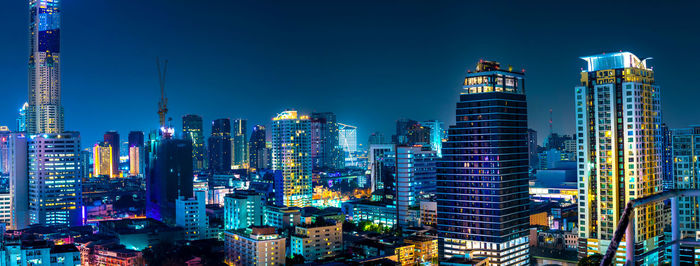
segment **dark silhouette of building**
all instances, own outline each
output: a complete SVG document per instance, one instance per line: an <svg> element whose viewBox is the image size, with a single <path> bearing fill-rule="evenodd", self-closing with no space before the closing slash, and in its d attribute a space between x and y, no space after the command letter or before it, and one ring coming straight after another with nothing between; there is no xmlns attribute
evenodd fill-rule
<svg viewBox="0 0 700 266"><path fill-rule="evenodd" d="M208 140L209 144L208 150L209 152L209 169L215 173L228 173L231 169L231 153L232 149L231 136L231 130L230 119L218 119L213 121L211 135Z"/></svg>
<svg viewBox="0 0 700 266"><path fill-rule="evenodd" d="M143 147L144 145L144 132L140 131L131 131L128 136L128 143L129 147Z"/></svg>
<svg viewBox="0 0 700 266"><path fill-rule="evenodd" d="M345 164L342 151L339 142L339 130L335 114L330 112L325 112L321 113L311 113L311 146L312 168L315 169L339 169L343 168Z"/></svg>
<svg viewBox="0 0 700 266"><path fill-rule="evenodd" d="M269 160L265 160L265 156L270 154L265 152L266 146L266 130L264 126L260 125L256 125L253 129L250 139L249 146L249 156L250 168L259 169L265 169L269 168Z"/></svg>
<svg viewBox="0 0 700 266"><path fill-rule="evenodd" d="M205 169L205 156L204 158L205 150L204 139L203 124L201 116L196 115L192 114L187 115L183 116L182 121L183 125L182 126L183 138L192 142L193 146L193 169L197 171Z"/></svg>
<svg viewBox="0 0 700 266"><path fill-rule="evenodd" d="M239 168L247 168L248 164L249 157L249 149L247 137L247 120L243 119L234 119L233 134L232 136L233 140L233 164Z"/></svg>
<svg viewBox="0 0 700 266"><path fill-rule="evenodd" d="M188 140L178 139L161 138L153 142L149 142L149 161L146 178L146 213L147 217L162 221L168 224L175 224L175 201L180 196L187 198L193 197L192 143Z"/></svg>
<svg viewBox="0 0 700 266"><path fill-rule="evenodd" d="M112 152L112 171L111 176L115 177L118 176L119 172L120 144L120 135L115 131L109 131L104 134L103 139L107 143L108 143L111 148Z"/></svg>

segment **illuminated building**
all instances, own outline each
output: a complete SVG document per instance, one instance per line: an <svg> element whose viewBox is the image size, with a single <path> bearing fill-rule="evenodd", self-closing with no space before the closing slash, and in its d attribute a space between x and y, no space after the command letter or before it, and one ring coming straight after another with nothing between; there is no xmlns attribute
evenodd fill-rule
<svg viewBox="0 0 700 266"><path fill-rule="evenodd" d="M380 145L370 145L369 152L370 182L371 191L374 192L378 190L392 191L387 196L391 199L393 199L393 195L396 190L395 177L396 157L395 146L392 144L384 144Z"/></svg>
<svg viewBox="0 0 700 266"><path fill-rule="evenodd" d="M396 121L396 134L392 136L392 143L399 145L409 145L408 136L412 128L421 126L417 121L410 119L402 118Z"/></svg>
<svg viewBox="0 0 700 266"><path fill-rule="evenodd" d="M224 119L218 119L213 121L211 135L208 140L209 169L216 173L228 173L231 169L231 153L232 149L230 120L226 118Z"/></svg>
<svg viewBox="0 0 700 266"><path fill-rule="evenodd" d="M144 266L145 264L143 253L135 250L127 249L124 246L109 240L95 240L97 241L92 241L78 245L80 252L81 265L93 265L116 266L127 265L140 266Z"/></svg>
<svg viewBox="0 0 700 266"><path fill-rule="evenodd" d="M209 219L206 213L206 191L196 191L194 197L190 198L186 198L182 196L178 197L175 202L175 211L176 215L175 222L176 225L184 228L185 232L185 240L192 241L190 240L208 239L209 223Z"/></svg>
<svg viewBox="0 0 700 266"><path fill-rule="evenodd" d="M672 130L672 167L673 171L671 181L671 189L700 189L700 163L697 159L700 154L700 127L692 127L694 128L678 129ZM678 215L681 239L690 238L695 239L700 231L700 209L697 207L700 201L697 197L679 197L678 201L679 213L670 215ZM681 255L681 264L699 264L700 258L694 259L689 259L685 256ZM697 248L689 247L681 244L681 254L688 252L682 252L689 249L694 253L700 252Z"/></svg>
<svg viewBox="0 0 700 266"><path fill-rule="evenodd" d="M358 224L363 221L368 221L387 228L393 228L397 223L397 210L395 205L389 204L384 204L379 202L363 201L358 201L356 202L347 202L342 204L343 211L353 223Z"/></svg>
<svg viewBox="0 0 700 266"><path fill-rule="evenodd" d="M429 130L429 141L428 143L431 149L436 152L438 158L442 158L442 143L445 136L442 122L435 120L431 120L429 121L425 121L421 124Z"/></svg>
<svg viewBox="0 0 700 266"><path fill-rule="evenodd" d="M147 148L150 156L146 176L146 216L163 222L170 225L175 224L176 215L175 208L175 201L181 196L185 198L193 198L193 192L192 149L192 144L189 140L175 139L165 137L157 140L150 141Z"/></svg>
<svg viewBox="0 0 700 266"><path fill-rule="evenodd" d="M438 242L437 238L424 236L419 236L413 235L405 238L404 241L407 244L414 245L414 253L415 261L416 265L424 265L428 264L437 265L438 263Z"/></svg>
<svg viewBox="0 0 700 266"><path fill-rule="evenodd" d="M315 169L340 169L344 168L345 164L343 156L343 151L341 150L339 138L339 127L334 113L328 112L322 113L311 113L311 146L312 168Z"/></svg>
<svg viewBox="0 0 700 266"><path fill-rule="evenodd" d="M370 134L368 141L368 145L379 144L386 144L388 143L384 135L380 132L372 132L374 133Z"/></svg>
<svg viewBox="0 0 700 266"><path fill-rule="evenodd" d="M249 144L249 158L250 168L257 169L263 169L268 168L265 162L264 150L266 147L266 130L264 126L260 125L256 125L253 129L250 139Z"/></svg>
<svg viewBox="0 0 700 266"><path fill-rule="evenodd" d="M578 157L579 203L580 247L579 258L595 253L605 254L627 203L631 200L656 194L662 192L661 146L659 142L660 108L660 88L655 85L653 69L647 67L646 60L642 60L628 52L621 52L582 57L587 63L587 68L581 72L580 86L575 87L576 120L578 140ZM662 239L661 202L635 209L631 223L638 232L634 241L638 245L634 253L639 254L655 249ZM657 254L652 254L637 264L655 263L659 260ZM626 243L622 242L618 251L623 257L626 250Z"/></svg>
<svg viewBox="0 0 700 266"><path fill-rule="evenodd" d="M273 170L282 170L282 179L275 182L276 194L282 197L277 203L279 205L294 207L306 207L311 206L312 200L312 179L311 174L312 170L311 159L311 147L310 122L308 116L298 116L296 111L284 111L276 116L273 120L272 133L272 150Z"/></svg>
<svg viewBox="0 0 700 266"><path fill-rule="evenodd" d="M144 133L141 131L131 131L128 136L128 145L129 171L129 176L140 176L144 175L146 158L145 151L145 144Z"/></svg>
<svg viewBox="0 0 700 266"><path fill-rule="evenodd" d="M27 139L24 133L12 133L9 137L9 152L10 156L9 175L9 188L11 197L11 201L10 199L12 220L9 228L15 230L26 229L29 225L29 200L28 159Z"/></svg>
<svg viewBox="0 0 700 266"><path fill-rule="evenodd" d="M234 168L243 169L248 168L249 162L249 149L247 135L247 120L243 119L234 120L232 140L233 140L233 152L232 156L233 160L232 164Z"/></svg>
<svg viewBox="0 0 700 266"><path fill-rule="evenodd" d="M244 190L242 191L236 191L232 194L229 194L224 197L224 230L235 229L243 229L252 226L263 226L263 202L260 194L251 190Z"/></svg>
<svg viewBox="0 0 700 266"><path fill-rule="evenodd" d="M539 164L538 163L538 158L539 160L538 153L538 148L537 131L536 131L532 129L528 129L528 148L529 162L530 168L534 169L538 169Z"/></svg>
<svg viewBox="0 0 700 266"><path fill-rule="evenodd" d="M437 226L441 259L483 257L488 257L491 265L529 265L528 228L529 201L528 188L528 177L527 108L524 84L524 73L500 69L500 63L488 61L480 61L475 72L467 73L456 111L456 124L449 128L449 140L443 143L443 157L437 168Z"/></svg>
<svg viewBox="0 0 700 266"><path fill-rule="evenodd" d="M225 263L229 265L284 265L286 257L286 238L276 233L275 228L271 227L250 227L252 228L237 230L228 230L224 232L225 240Z"/></svg>
<svg viewBox="0 0 700 266"><path fill-rule="evenodd" d="M109 131L104 134L104 140L111 148L111 163L112 163L110 176L114 178L115 177L119 177L120 171L119 172L120 152L120 135L115 131Z"/></svg>
<svg viewBox="0 0 700 266"><path fill-rule="evenodd" d="M85 179L89 179L92 175L94 168L91 162L93 160L93 156L92 149L90 148L85 148L80 151L80 164L79 164L81 172L81 176Z"/></svg>
<svg viewBox="0 0 700 266"><path fill-rule="evenodd" d="M18 117L16 123L17 123L16 127L16 131L21 132L26 132L27 120L27 114L28 104L26 101L21 108L20 108Z"/></svg>
<svg viewBox="0 0 700 266"><path fill-rule="evenodd" d="M397 265L408 266L415 265L415 245L411 244L404 243L400 243L395 245L394 252L395 256L396 254L396 259Z"/></svg>
<svg viewBox="0 0 700 266"><path fill-rule="evenodd" d="M338 123L339 131L339 142L342 149L344 153L345 165L347 167L358 167L357 151L358 153L357 136L357 127L345 124Z"/></svg>
<svg viewBox="0 0 700 266"><path fill-rule="evenodd" d="M423 148L419 146L398 146L396 149L396 198L398 213L398 221L399 225L404 226L417 225L419 219L413 219L413 217L419 216L418 210L419 204L419 199L435 195L436 187L436 161L437 157L436 152L429 149L430 147ZM411 216L411 212L417 213Z"/></svg>
<svg viewBox="0 0 700 266"><path fill-rule="evenodd" d="M0 229L3 229L11 227L12 219L11 204L12 196L9 192L9 190L3 190L5 191L0 191L0 221L4 226L5 227L0 227Z"/></svg>
<svg viewBox="0 0 700 266"><path fill-rule="evenodd" d="M332 220L326 220L318 217L316 222L309 224L305 224L297 226L290 238L291 244L291 251L292 255L302 255L305 261L310 263L314 261L328 258L332 258L342 253L342 236L343 232L342 227L342 223Z"/></svg>
<svg viewBox="0 0 700 266"><path fill-rule="evenodd" d="M10 156L9 143L11 132L8 128L4 126L0 126L0 174L9 174L10 164L11 159Z"/></svg>
<svg viewBox="0 0 700 266"><path fill-rule="evenodd" d="M193 171L200 171L205 169L205 154L204 137L202 117L198 115L189 114L182 117L182 130L183 138L192 142L193 148Z"/></svg>
<svg viewBox="0 0 700 266"><path fill-rule="evenodd" d="M77 266L81 265L81 256L80 252L74 244L55 245L52 241L42 240L36 240L20 241L14 239L5 243L0 251L4 257L3 260L7 262L5 265L17 266L22 265L50 265L73 266Z"/></svg>
<svg viewBox="0 0 700 266"><path fill-rule="evenodd" d="M63 108L61 104L61 80L60 65L61 61L60 50L60 25L61 19L60 0L29 0L30 22L30 34L29 38L30 48L30 55L28 59L29 88L28 93L29 99L26 114L26 130L29 135L44 133L63 133L64 126Z"/></svg>
<svg viewBox="0 0 700 266"><path fill-rule="evenodd" d="M674 177L673 168L674 163L673 159L672 132L665 123L660 126L660 140L662 151L662 171L663 189L668 190L673 189L674 184L673 181Z"/></svg>
<svg viewBox="0 0 700 266"><path fill-rule="evenodd" d="M106 142L100 142L95 145L93 149L93 169L93 176L102 176L113 177L112 172L113 174L112 151L112 147Z"/></svg>
<svg viewBox="0 0 700 266"><path fill-rule="evenodd" d="M291 228L301 223L301 209L296 207L285 207L266 205L263 210L264 211L263 218L263 223L265 226L269 226L277 228Z"/></svg>
<svg viewBox="0 0 700 266"><path fill-rule="evenodd" d="M437 202L433 201L421 201L420 204L420 222L421 226L430 226L435 227L437 224Z"/></svg>
<svg viewBox="0 0 700 266"><path fill-rule="evenodd" d="M75 226L83 224L82 178L79 165L80 161L80 135L76 132L65 132L58 134L43 134L32 136L27 143L28 148L29 220L30 224L57 225Z"/></svg>

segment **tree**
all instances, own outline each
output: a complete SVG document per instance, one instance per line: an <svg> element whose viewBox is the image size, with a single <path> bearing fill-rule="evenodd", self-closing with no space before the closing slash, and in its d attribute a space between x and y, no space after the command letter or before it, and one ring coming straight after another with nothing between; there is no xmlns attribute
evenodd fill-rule
<svg viewBox="0 0 700 266"><path fill-rule="evenodd" d="M291 265L304 264L304 258L302 255L296 254L298 255L292 255L292 257L286 257L286 263L287 265Z"/></svg>
<svg viewBox="0 0 700 266"><path fill-rule="evenodd" d="M591 255L584 258L578 262L578 266L599 266L603 258L604 257L600 254L596 253L596 254Z"/></svg>

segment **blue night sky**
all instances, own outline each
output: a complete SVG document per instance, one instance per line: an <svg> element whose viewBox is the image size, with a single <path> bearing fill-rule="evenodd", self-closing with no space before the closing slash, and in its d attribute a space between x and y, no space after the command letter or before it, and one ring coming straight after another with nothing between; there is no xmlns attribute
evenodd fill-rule
<svg viewBox="0 0 700 266"><path fill-rule="evenodd" d="M643 57L652 57L657 83L661 86L665 121L673 128L700 123L700 109L695 108L700 96L697 80L700 40L699 1L671 4L662 1L621 3L585 1L536 5L531 1L251 1L121 0L62 0L62 71L66 129L81 131L84 146L93 145L106 130L119 130L124 141L129 130L148 130L157 127L157 104L159 97L155 56L169 58L167 91L171 116L179 132L182 114L191 113L202 115L207 128L212 119L224 117L249 119L249 129L255 124L268 124L275 114L287 108L294 108L302 112L331 111L336 113L340 122L359 126L358 142L365 143L370 132L381 131L388 137L394 132L395 120L402 117L420 120L437 119L452 123L461 82L467 69L473 69L478 59L488 59L526 69L530 126L539 131L541 141L548 129L549 108L553 108L555 131L571 133L573 129L573 91L584 63L579 57L610 51L626 50ZM0 90L0 124L14 126L18 108L27 98L28 18L27 1L4 1L0 13Z"/></svg>

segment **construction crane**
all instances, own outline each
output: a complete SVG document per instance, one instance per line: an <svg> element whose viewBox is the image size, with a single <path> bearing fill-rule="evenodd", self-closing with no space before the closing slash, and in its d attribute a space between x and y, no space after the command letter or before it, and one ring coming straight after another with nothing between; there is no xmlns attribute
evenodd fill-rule
<svg viewBox="0 0 700 266"><path fill-rule="evenodd" d="M160 126L163 130L166 126L166 116L168 111L167 104L167 98L165 95L165 77L167 70L167 63L168 63L167 59L163 61L163 68L161 68L161 61L159 57L157 57L156 62L158 70L158 76L161 94L161 98L158 104L158 111Z"/></svg>

